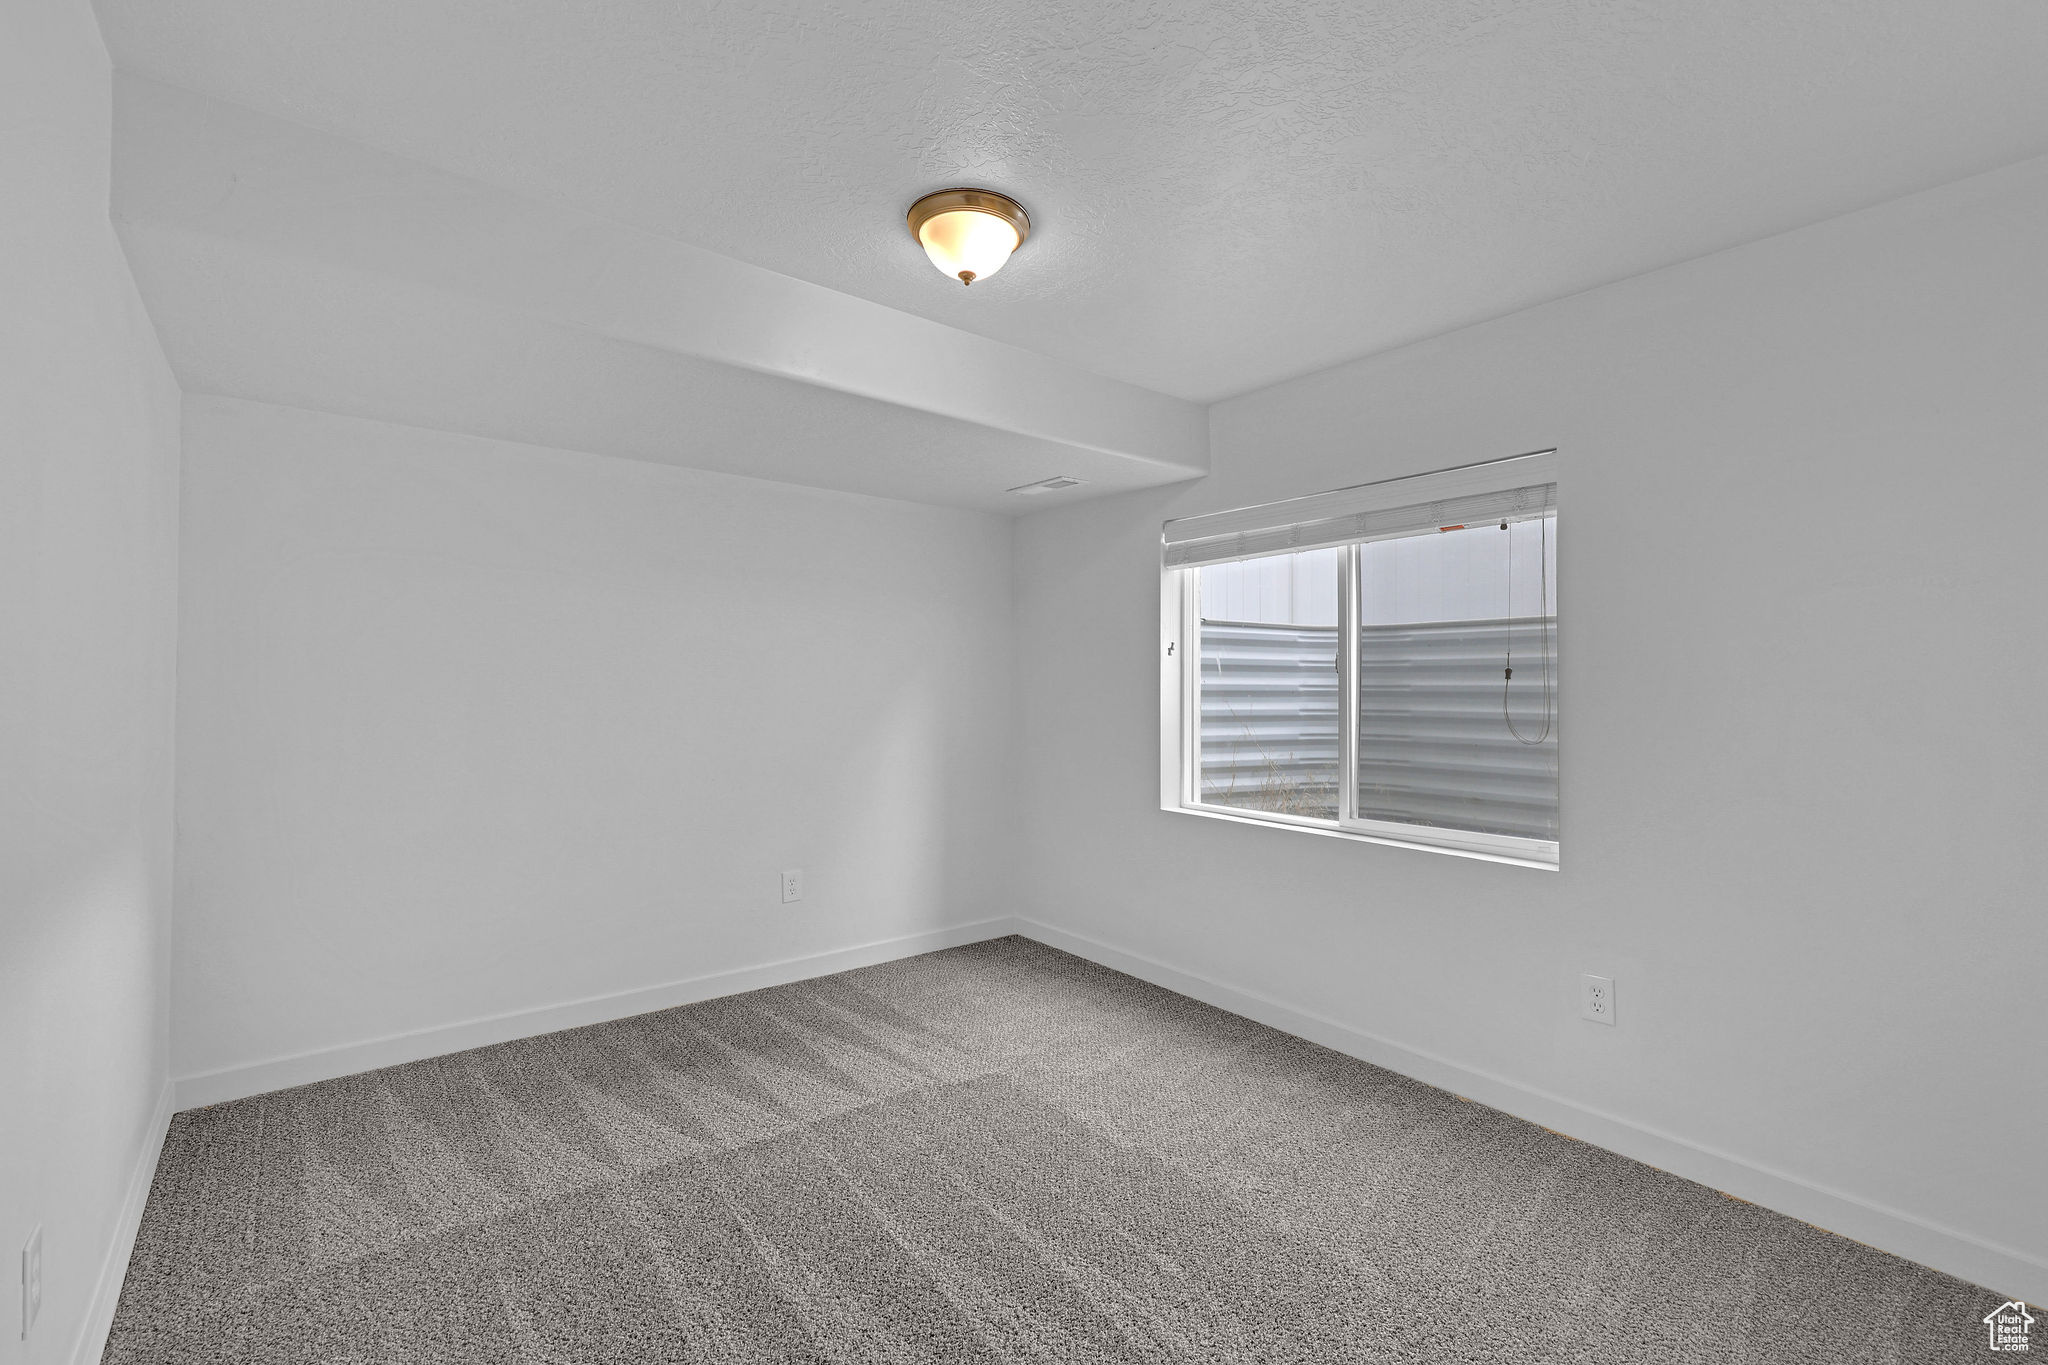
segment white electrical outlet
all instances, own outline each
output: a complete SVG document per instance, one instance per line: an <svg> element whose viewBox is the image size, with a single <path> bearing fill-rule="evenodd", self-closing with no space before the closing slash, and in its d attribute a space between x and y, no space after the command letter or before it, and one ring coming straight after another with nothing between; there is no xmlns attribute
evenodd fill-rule
<svg viewBox="0 0 2048 1365"><path fill-rule="evenodd" d="M803 869L784 869L781 874L782 903L800 902L803 897Z"/></svg>
<svg viewBox="0 0 2048 1365"><path fill-rule="evenodd" d="M1581 978L1581 1018L1611 1026L1615 1024L1615 1006L1614 983L1611 978L1585 973Z"/></svg>
<svg viewBox="0 0 2048 1365"><path fill-rule="evenodd" d="M22 1251L22 1276L21 1337L26 1340L39 1312L42 1298L42 1258L43 1236L42 1228L39 1224L31 1233Z"/></svg>

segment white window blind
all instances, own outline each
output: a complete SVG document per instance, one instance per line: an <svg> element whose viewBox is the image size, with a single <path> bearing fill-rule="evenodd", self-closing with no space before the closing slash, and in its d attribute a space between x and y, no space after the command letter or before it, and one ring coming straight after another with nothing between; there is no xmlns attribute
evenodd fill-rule
<svg viewBox="0 0 2048 1365"><path fill-rule="evenodd" d="M1543 517L1557 510L1555 451L1543 452L1367 484L1277 503L1174 520L1163 525L1162 560L1167 569L1213 564L1267 555L1405 536L1436 528Z"/></svg>

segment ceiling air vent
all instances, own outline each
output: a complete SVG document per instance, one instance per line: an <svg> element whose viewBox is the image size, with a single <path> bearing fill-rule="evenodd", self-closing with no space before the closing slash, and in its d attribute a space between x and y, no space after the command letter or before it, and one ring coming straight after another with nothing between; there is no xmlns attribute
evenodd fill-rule
<svg viewBox="0 0 2048 1365"><path fill-rule="evenodd" d="M1007 489L1006 493L1028 496L1036 496L1079 486L1085 481L1073 477L1062 475Z"/></svg>

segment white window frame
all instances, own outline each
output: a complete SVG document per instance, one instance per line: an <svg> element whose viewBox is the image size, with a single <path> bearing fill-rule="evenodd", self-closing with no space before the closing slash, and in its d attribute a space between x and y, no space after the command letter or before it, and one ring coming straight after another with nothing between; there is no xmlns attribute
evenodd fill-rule
<svg viewBox="0 0 2048 1365"><path fill-rule="evenodd" d="M1345 542L1338 598L1339 748L1338 814L1335 821L1204 803L1200 798L1199 734L1201 713L1199 567L1162 566L1160 612L1160 798L1163 811L1555 871L1559 866L1559 842L1361 818L1353 810L1357 790L1356 691L1359 643L1358 598L1361 542ZM1542 452L1370 485L1265 508L1244 509L1189 521L1212 521L1227 532L1244 525L1283 524L1287 517L1309 517L1324 511L1421 500L1413 489L1515 487L1535 477L1555 483L1555 451Z"/></svg>

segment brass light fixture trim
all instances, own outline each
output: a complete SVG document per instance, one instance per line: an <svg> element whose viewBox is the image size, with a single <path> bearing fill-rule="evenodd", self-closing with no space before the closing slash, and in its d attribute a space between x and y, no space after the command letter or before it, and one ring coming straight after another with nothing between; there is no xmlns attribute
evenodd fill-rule
<svg viewBox="0 0 2048 1365"><path fill-rule="evenodd" d="M1020 203L1006 195L991 190L961 187L942 190L922 197L911 205L906 215L907 227L939 269L969 284L994 273L1029 235L1031 221ZM999 248L1003 238L999 228L994 236L997 246L992 250L987 236L977 232L947 232L947 225L933 222L947 215L983 215L1007 225L1015 239L1004 251ZM952 218L951 225L973 224L972 218Z"/></svg>

